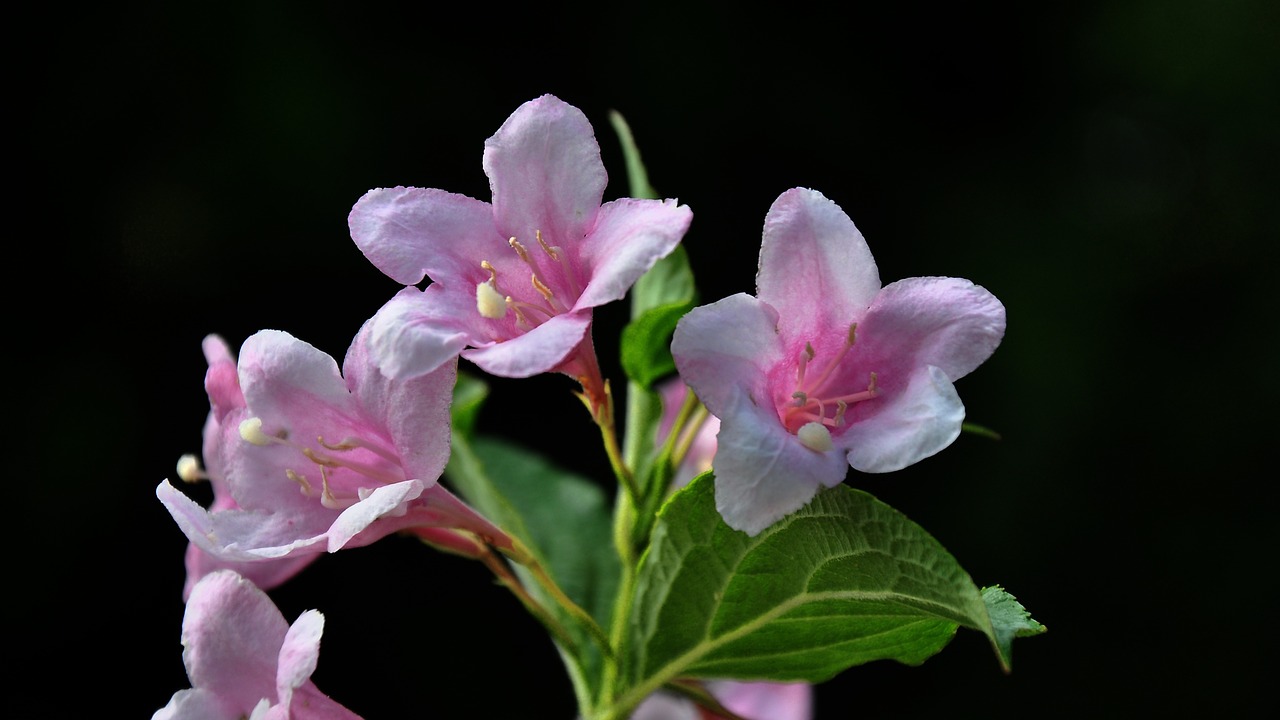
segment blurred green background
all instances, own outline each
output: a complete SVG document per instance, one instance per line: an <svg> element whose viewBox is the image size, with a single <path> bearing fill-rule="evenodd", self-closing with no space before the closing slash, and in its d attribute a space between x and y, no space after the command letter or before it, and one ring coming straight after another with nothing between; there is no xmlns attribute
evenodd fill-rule
<svg viewBox="0 0 1280 720"><path fill-rule="evenodd" d="M5 588L15 599L19 670L72 688L17 698L67 717L148 716L187 683L180 656L184 538L153 495L181 453L197 452L206 411L200 338L218 332L235 347L258 328L283 329L340 358L360 324L398 289L356 250L345 225L350 206L369 188L410 184L490 198L480 163L483 142L521 102L552 92L592 119L612 181L605 197L625 195L625 170L606 116L614 108L628 118L657 189L694 209L686 242L704 302L753 288L763 214L781 191L813 187L844 207L867 237L884 281L930 274L966 277L992 290L1008 307L1008 335L992 359L957 385L972 420L1002 432L1001 442L966 435L945 452L892 476L848 477L926 527L981 584L1003 583L1050 631L1015 645L1015 672L1005 677L981 636L967 631L920 668L881 663L851 669L817 690L817 719L987 714L1010 717L1252 716L1264 710L1274 636L1274 483L1262 462L1277 428L1277 354L1273 246L1279 238L1280 5L1269 0L1123 0L999 5L849 4L836 8L732 3L553 5L249 2L29 9L9 27L31 42L15 59L18 170L11 239L11 376L17 407L35 414L35 449L20 441L17 562ZM474 564L394 538L324 558L272 595L288 618L315 607L328 618L316 684L365 718L573 717L572 692L546 635ZM566 377L496 381L481 429L542 449L573 470L607 479L605 458ZM621 303L598 313L597 346L614 381ZM33 291L46 268L56 281L47 296Z"/></svg>

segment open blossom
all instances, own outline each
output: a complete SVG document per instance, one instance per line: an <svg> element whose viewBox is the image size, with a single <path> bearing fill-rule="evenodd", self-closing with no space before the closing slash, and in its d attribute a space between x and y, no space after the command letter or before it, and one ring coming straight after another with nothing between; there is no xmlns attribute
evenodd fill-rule
<svg viewBox="0 0 1280 720"><path fill-rule="evenodd" d="M167 705L154 713L151 720L357 720L358 716L320 692L310 679L317 666L324 616L314 609L303 612L291 626L264 591L231 570L218 570L202 578L194 587L186 606L182 631L183 660L192 688L176 692Z"/></svg>
<svg viewBox="0 0 1280 720"><path fill-rule="evenodd" d="M436 545L468 555L478 548L478 539L510 551L512 540L437 483L450 454L450 407L457 363L447 363L433 372L400 382L387 378L372 364L368 348L370 325L367 321L348 351L341 374L333 358L282 331L261 330L243 343L234 381L225 376L210 389L216 408L230 398L204 449L211 467L223 478L231 500L207 511L164 480L156 493L191 542L220 561L236 563L270 561L365 545L396 531L409 531ZM234 383L244 402L235 401Z"/></svg>
<svg viewBox="0 0 1280 720"><path fill-rule="evenodd" d="M808 720L812 719L813 687L807 683L748 682L729 680L707 681L707 690L726 709L747 720ZM693 701L666 691L660 691L646 698L636 709L630 720L713 720L719 716L699 708Z"/></svg>
<svg viewBox="0 0 1280 720"><path fill-rule="evenodd" d="M214 512L238 508L226 481L223 427L229 416L244 410L246 401L239 385L235 358L224 340L215 334L204 338L202 347L208 366L204 384L210 401L210 409L203 431L203 452L205 463L203 469L194 456L185 456L179 460L178 475L188 482L207 480L213 489L213 500L208 510ZM267 591L291 578L318 557L318 553L299 554L274 560L238 561L224 560L207 552L194 542L189 542L185 555L186 577L182 598L188 599L197 581L217 569L232 569Z"/></svg>
<svg viewBox="0 0 1280 720"><path fill-rule="evenodd" d="M1005 332L1005 308L991 293L967 280L942 277L909 278L881 287L878 271L866 242L849 217L834 203L816 191L798 188L782 193L766 215L755 297L739 293L690 312L678 323L671 347L679 373L721 424L715 461L716 504L728 525L753 535L806 504L822 488L841 484L849 468L874 473L898 470L946 448L960 433L965 411L953 384L988 359Z"/></svg>
<svg viewBox="0 0 1280 720"><path fill-rule="evenodd" d="M691 210L673 200L620 199L601 204L607 179L592 126L580 110L548 94L519 107L484 145L483 168L490 181L492 204L442 190L405 187L372 189L355 204L348 219L352 238L369 260L389 277L406 286L376 315L371 342L380 367L392 377L405 378L429 372L459 353L491 375L521 378L553 370L592 381L600 375L589 337L593 307L622 298L641 275L675 248L692 220ZM433 281L422 292L414 286L426 277Z"/></svg>

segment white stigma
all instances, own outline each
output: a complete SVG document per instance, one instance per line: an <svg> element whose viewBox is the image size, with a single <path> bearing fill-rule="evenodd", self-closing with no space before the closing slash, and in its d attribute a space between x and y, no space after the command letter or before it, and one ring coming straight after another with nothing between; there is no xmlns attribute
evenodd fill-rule
<svg viewBox="0 0 1280 720"><path fill-rule="evenodd" d="M796 435L800 442L806 447L817 452L825 452L833 449L833 444L829 430L821 422L809 422L798 429Z"/></svg>
<svg viewBox="0 0 1280 720"><path fill-rule="evenodd" d="M177 474L180 479L187 483L194 483L206 477L201 468L200 463L196 456L192 454L184 454L179 458L176 468Z"/></svg>
<svg viewBox="0 0 1280 720"><path fill-rule="evenodd" d="M261 419L257 417L251 417L241 422L239 426L239 433L244 440L252 444L259 446L265 446L271 443L270 438L263 432Z"/></svg>
<svg viewBox="0 0 1280 720"><path fill-rule="evenodd" d="M507 306L505 298L494 286L490 280L476 284L476 302L479 313L485 318L494 319L502 318L506 314Z"/></svg>

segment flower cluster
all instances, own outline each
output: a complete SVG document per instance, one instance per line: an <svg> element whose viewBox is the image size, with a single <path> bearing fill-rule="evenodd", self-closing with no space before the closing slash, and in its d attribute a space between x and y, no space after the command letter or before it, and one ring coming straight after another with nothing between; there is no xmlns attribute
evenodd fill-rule
<svg viewBox="0 0 1280 720"><path fill-rule="evenodd" d="M784 191L766 214L755 297L740 293L694 309L674 285L648 289L649 302L635 301L632 341L653 351L649 372L630 376L626 439L619 442L611 383L602 374L592 330L594 308L623 299L659 264L677 277L693 212L676 200L638 195L604 202L607 177L593 128L582 111L548 94L524 104L484 143L483 166L493 195L488 202L436 189L396 187L369 190L351 209L348 228L358 249L400 288L357 332L342 362L280 330L260 330L234 351L219 335L205 338L207 416L201 457L179 461L181 480L210 482L214 500L206 509L166 479L155 492L188 540L183 655L193 688L177 692L155 718L355 718L311 684L324 617L310 610L289 627L266 594L321 556L399 534L484 563L549 632L566 660L583 718L810 718L812 684L844 666L880 657L915 662L940 648L957 624L986 631L1008 662L986 605L1009 600L980 596L963 571L941 568L936 586L874 578L856 567L830 578L816 569L788 596L796 607L824 601L812 588L897 607L912 627L941 623L937 633L882 647L866 639L901 631L878 620L839 626L847 654L813 645L813 635L770 630L777 608L738 606L762 632L715 630L733 614L719 604L738 582L785 574L781 568L746 570L761 542L792 542L790 521L853 470L872 473L895 471L942 450L959 436L965 412L953 384L992 354L1005 332L1004 308L990 292L963 279L910 278L882 286L868 246L846 213L816 190ZM572 577L545 533L561 533L572 546L573 523L538 529L536 518L490 483L468 482L509 451L479 443L458 425L459 358L488 375L518 379L555 372L575 381L617 474L612 550L584 540L601 577ZM679 539L696 531L717 538L704 548L737 557L720 582L681 572L705 541ZM822 660L778 665L750 658L784 640ZM824 534L828 545L872 543L852 520ZM904 537L946 561L945 551L902 518ZM706 628L691 650L674 651L681 626ZM830 503L877 512L868 498L839 494ZM1043 629L1016 612L1021 635ZM699 510L702 496L714 497L714 513ZM603 609L589 600L611 589Z"/></svg>

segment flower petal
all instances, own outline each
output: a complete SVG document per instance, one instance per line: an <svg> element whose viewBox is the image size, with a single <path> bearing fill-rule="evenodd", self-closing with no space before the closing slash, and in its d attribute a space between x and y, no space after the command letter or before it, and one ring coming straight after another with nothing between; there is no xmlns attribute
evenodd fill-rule
<svg viewBox="0 0 1280 720"><path fill-rule="evenodd" d="M601 208L587 241L583 244L578 258L590 280L576 304L577 308L595 307L623 298L635 282L660 259L671 253L687 231L692 219L692 211L673 200L658 201L625 198L605 203Z"/></svg>
<svg viewBox="0 0 1280 720"><path fill-rule="evenodd" d="M439 284L431 284L423 292L414 287L406 287L380 308L372 319L370 344L376 366L392 379L406 379L432 372L454 358L468 343L471 334L460 321L469 316L461 313L475 313L474 300L466 307L457 307L455 302L460 296L456 293L449 293Z"/></svg>
<svg viewBox="0 0 1280 720"><path fill-rule="evenodd" d="M321 639L324 627L324 615L316 610L309 610L302 613L288 629L279 650L276 674L277 702L284 705L290 704L294 690L303 686L311 677L317 666Z"/></svg>
<svg viewBox="0 0 1280 720"><path fill-rule="evenodd" d="M375 488L367 495L343 511L333 523L328 533L328 552L334 552L347 546L351 539L367 529L376 521L387 516L393 517L405 515L408 503L422 495L427 483L415 479ZM366 536L360 544L368 544L395 530L381 527L378 532Z"/></svg>
<svg viewBox="0 0 1280 720"><path fill-rule="evenodd" d="M185 555L186 579L184 583L183 596L184 601L188 599L197 582L205 576L219 570L233 570L264 590L271 590L296 575L322 555L317 552L303 553L274 560L232 561L224 560L203 550L200 546L193 542L188 544Z"/></svg>
<svg viewBox="0 0 1280 720"><path fill-rule="evenodd" d="M708 690L728 709L745 718L757 718L773 720L808 720L812 719L813 687L810 683L750 682L730 680L720 680L707 683Z"/></svg>
<svg viewBox="0 0 1280 720"><path fill-rule="evenodd" d="M795 188L781 194L769 210L765 220L757 280L758 298L776 309L783 321L782 328L786 340L797 338L808 340L830 333L833 328L840 334L861 316L881 288L877 267L863 237L847 214L835 203L813 190Z"/></svg>
<svg viewBox="0 0 1280 720"><path fill-rule="evenodd" d="M859 326L859 342L857 350L866 360L865 365L887 370L933 365L941 368L953 382L964 376L990 357L1003 338L1006 322L1005 308L995 296L984 288L964 279L944 277L919 277L901 280L887 285L875 299Z"/></svg>
<svg viewBox="0 0 1280 720"><path fill-rule="evenodd" d="M244 716L244 712L232 707L215 693L199 688L191 688L176 692L165 707L153 713L151 720L241 720Z"/></svg>
<svg viewBox="0 0 1280 720"><path fill-rule="evenodd" d="M555 316L524 334L502 342L463 351L461 355L488 373L499 377L522 378L554 370L582 342L591 324L591 314L589 309Z"/></svg>
<svg viewBox="0 0 1280 720"><path fill-rule="evenodd" d="M289 625L265 593L250 582L230 571L219 571L204 578L194 589L186 607L182 631L183 657L192 686L209 690L235 705L242 713L248 714L262 698L274 698L278 654Z"/></svg>
<svg viewBox="0 0 1280 720"><path fill-rule="evenodd" d="M729 526L754 536L777 521L807 504L822 486L834 486L843 481L848 469L843 454L837 451L817 452L803 446L797 437L786 432L778 420L772 405L760 406L741 393L735 405L722 415L715 459L715 492L717 509Z"/></svg>
<svg viewBox="0 0 1280 720"><path fill-rule="evenodd" d="M186 536L201 549L219 559L234 562L251 562L276 559L301 553L323 551L330 524L318 513L289 514L259 510L232 509L209 512L166 481L157 486L157 496Z"/></svg>
<svg viewBox="0 0 1280 720"><path fill-rule="evenodd" d="M839 445L847 450L849 465L862 472L877 473L896 471L934 454L948 446L959 436L965 413L964 407L947 373L937 366L925 366L915 372L905 386L896 392L883 397L884 403L872 414L852 424L839 439Z"/></svg>
<svg viewBox="0 0 1280 720"><path fill-rule="evenodd" d="M760 402L769 402L766 379L769 369L782 359L782 351L777 332L778 315L770 306L746 294L737 294L688 312L677 324L670 347L680 375L712 413L722 419L739 394L749 394Z"/></svg>
<svg viewBox="0 0 1280 720"><path fill-rule="evenodd" d="M522 104L484 144L483 166L492 190L494 218L501 236L532 240L539 230L550 245L576 246L594 224L607 181L607 177L592 126L581 110L549 94Z"/></svg>
<svg viewBox="0 0 1280 720"><path fill-rule="evenodd" d="M344 360L343 375L369 420L383 428L390 436L406 476L431 481L440 476L449 459L452 394L456 379L457 355L450 356L435 370L404 380L394 380L378 369L370 342L374 320L370 319L359 331Z"/></svg>
<svg viewBox="0 0 1280 720"><path fill-rule="evenodd" d="M403 285L416 285L426 276L438 281L461 277L467 272L475 273L478 260L472 260L490 253L494 258L510 253L505 237L498 232L494 224L492 207L488 203L441 190L406 187L370 189L353 207L348 219L350 234L364 255L383 273Z"/></svg>

